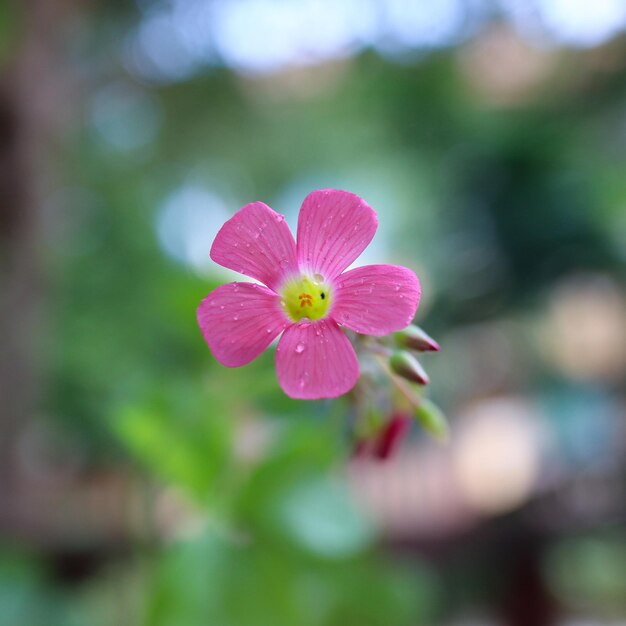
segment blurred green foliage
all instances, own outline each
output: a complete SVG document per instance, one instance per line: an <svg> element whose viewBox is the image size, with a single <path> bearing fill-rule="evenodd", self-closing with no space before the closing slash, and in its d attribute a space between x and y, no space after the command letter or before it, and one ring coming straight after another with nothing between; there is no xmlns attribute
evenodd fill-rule
<svg viewBox="0 0 626 626"><path fill-rule="evenodd" d="M208 615L218 623L256 626L292 624L313 625L371 624L380 625L425 623L432 610L433 586L430 578L417 572L401 572L369 557L329 561L288 549L281 541L255 541L238 546L221 541L213 536L190 544L176 546L167 553L158 568L147 623L157 625L191 625L201 623ZM188 572L197 573L193 580L189 580ZM424 616L415 622L416 613Z"/></svg>
<svg viewBox="0 0 626 626"><path fill-rule="evenodd" d="M574 605L577 611L598 611L597 607L602 607L602 613L610 618L620 618L626 609L626 545L623 532L618 530L608 530L603 533L571 536L555 543L547 553L544 565L546 574L559 598L569 605Z"/></svg>
<svg viewBox="0 0 626 626"><path fill-rule="evenodd" d="M215 364L195 324L195 306L222 279L169 256L159 240L159 220L167 197L187 184L199 185L220 197L231 211L259 198L294 219L300 201L311 188L344 187L365 197L380 212L382 250L388 262L403 262L418 269L425 285L421 317L431 333L525 309L558 277L580 270L621 271L620 249L616 237L626 196L625 151L612 131L623 128L626 67L573 79L579 57L567 57L552 80L529 99L502 107L481 98L459 66L463 48L442 51L410 63L397 63L368 51L351 60L276 77L248 78L221 66L176 83L151 83L130 75L115 50L140 17L119 4L100 13L70 48L68 66L87 75L86 100L66 138L58 166L59 184L50 202L55 213L46 260L49 281L48 320L40 345L46 389L41 411L79 447L88 468L114 468L139 476L145 495L169 487L189 500L191 524L170 537L146 528L123 565L113 563L90 582L71 590L58 584L42 559L4 549L0 571L0 613L5 623L26 626L141 624L148 626L396 626L432 623L443 615L438 579L428 567L413 563L409 569L383 559L375 550L376 532L351 500L342 469L349 452L343 437L346 403L302 403L285 398L276 383L271 350L245 369L228 370ZM613 602L621 590L602 571L621 572L606 546L567 543L550 557L549 570L566 596L587 592L598 602ZM96 101L110 88L135 104L96 123ZM145 141L127 142L147 118L153 126ZM4 34L18 25L0 4L0 28ZM576 578L577 566L589 556L598 566ZM426 416L434 431L443 430L438 409ZM253 434L250 452L237 448L249 429ZM132 595L128 603L116 604L119 591ZM157 516L147 503L147 517Z"/></svg>

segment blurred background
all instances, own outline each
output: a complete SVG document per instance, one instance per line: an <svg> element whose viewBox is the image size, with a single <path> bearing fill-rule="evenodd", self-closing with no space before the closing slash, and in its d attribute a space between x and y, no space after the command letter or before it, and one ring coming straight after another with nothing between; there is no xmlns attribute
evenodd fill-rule
<svg viewBox="0 0 626 626"><path fill-rule="evenodd" d="M626 624L626 386L626 0L582 0L1 0L0 22L0 624L10 626L589 626ZM379 212L380 231L360 261L411 265L422 279L423 295L417 319L443 346L423 361L433 380L429 394L450 417L451 439L446 446L425 437L416 423L400 451L390 461L351 461L348 402L292 402L277 387L271 349L253 364L234 371L220 367L210 354L195 323L195 308L207 291L232 278L208 260L211 242L221 224L244 203L262 199L295 225L300 202L309 191L324 187L344 188L363 196Z"/></svg>

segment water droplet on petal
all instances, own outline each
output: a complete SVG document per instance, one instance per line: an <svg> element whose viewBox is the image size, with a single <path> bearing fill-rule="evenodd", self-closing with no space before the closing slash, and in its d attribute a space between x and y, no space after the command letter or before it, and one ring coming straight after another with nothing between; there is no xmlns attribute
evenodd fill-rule
<svg viewBox="0 0 626 626"><path fill-rule="evenodd" d="M295 348L295 352L299 354L301 354L305 349L305 345L301 342L300 342L296 344Z"/></svg>
<svg viewBox="0 0 626 626"><path fill-rule="evenodd" d="M238 321L239 319L239 315L234 315L233 317L233 321Z"/></svg>

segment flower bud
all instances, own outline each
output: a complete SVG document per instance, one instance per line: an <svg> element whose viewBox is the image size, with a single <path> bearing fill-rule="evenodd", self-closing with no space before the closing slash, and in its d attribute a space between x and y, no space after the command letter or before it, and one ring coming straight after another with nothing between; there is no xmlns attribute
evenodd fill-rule
<svg viewBox="0 0 626 626"><path fill-rule="evenodd" d="M391 457L407 434L409 430L411 422L410 416L403 413L394 413L382 430L376 442L375 453L376 457L381 460L385 460Z"/></svg>
<svg viewBox="0 0 626 626"><path fill-rule="evenodd" d="M422 329L418 326L414 325L409 325L408 327L394 334L395 341L400 347L418 351L439 351L441 346Z"/></svg>
<svg viewBox="0 0 626 626"><path fill-rule="evenodd" d="M419 405L415 411L415 417L420 423L426 432L427 432L435 438L441 441L446 441L448 438L448 424L445 416L439 407L427 399L422 399Z"/></svg>
<svg viewBox="0 0 626 626"><path fill-rule="evenodd" d="M402 377L408 380L422 385L426 385L430 382L427 374L421 365L413 355L406 351L402 350L393 353L389 360L389 364L393 372Z"/></svg>

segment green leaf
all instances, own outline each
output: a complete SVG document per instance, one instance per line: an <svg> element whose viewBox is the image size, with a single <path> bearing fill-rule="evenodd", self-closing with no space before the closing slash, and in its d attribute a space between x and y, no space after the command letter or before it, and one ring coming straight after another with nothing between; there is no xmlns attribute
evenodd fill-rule
<svg viewBox="0 0 626 626"><path fill-rule="evenodd" d="M177 384L173 382L157 390L152 390L143 397L124 405L117 411L111 424L115 432L136 459L159 478L182 488L199 501L214 500L224 489L224 478L232 468L232 418L214 395L204 390L197 380L192 384Z"/></svg>

